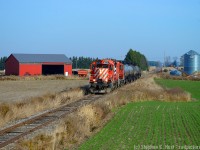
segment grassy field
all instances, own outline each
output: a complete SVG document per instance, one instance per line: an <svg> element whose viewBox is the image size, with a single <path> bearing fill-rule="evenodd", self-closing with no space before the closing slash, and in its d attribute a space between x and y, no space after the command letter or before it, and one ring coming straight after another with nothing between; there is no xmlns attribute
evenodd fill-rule
<svg viewBox="0 0 200 150"><path fill-rule="evenodd" d="M155 79L156 83L157 83L166 87L169 88L179 87L191 93L193 98L200 100L200 81L179 80L161 79Z"/></svg>
<svg viewBox="0 0 200 150"><path fill-rule="evenodd" d="M113 120L99 133L94 137L84 144L80 149L144 149L157 149L161 148L166 149L170 146L170 149L180 149L178 148L185 145L189 146L193 145L196 146L200 145L200 133L199 129L200 123L200 107L193 104L177 103L172 104L168 102L138 102L136 103L131 103L127 105L123 108L119 110Z"/></svg>
<svg viewBox="0 0 200 150"><path fill-rule="evenodd" d="M147 101L145 102L140 102L130 103L126 105L122 108L117 111L115 117L96 135L83 144L79 149L155 149L200 149L200 101L188 102L173 102ZM167 80L159 79L155 81L158 82L164 86L171 87L180 87L190 92L195 99L200 99L199 93L199 82L187 81L183 81Z"/></svg>

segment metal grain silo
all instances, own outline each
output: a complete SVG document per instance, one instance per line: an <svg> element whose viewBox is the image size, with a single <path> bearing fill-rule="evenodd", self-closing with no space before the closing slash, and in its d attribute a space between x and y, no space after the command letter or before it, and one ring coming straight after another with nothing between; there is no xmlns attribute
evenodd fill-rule
<svg viewBox="0 0 200 150"><path fill-rule="evenodd" d="M185 72L190 75L194 73L195 72L200 71L200 55L196 52L192 50L191 50L185 54L184 55L184 72Z"/></svg>

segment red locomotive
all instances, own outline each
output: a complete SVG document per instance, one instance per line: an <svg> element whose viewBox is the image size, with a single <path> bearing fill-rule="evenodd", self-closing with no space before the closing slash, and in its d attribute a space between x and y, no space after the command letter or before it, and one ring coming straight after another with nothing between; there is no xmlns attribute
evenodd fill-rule
<svg viewBox="0 0 200 150"><path fill-rule="evenodd" d="M109 92L115 88L116 88L128 82L130 82L136 79L141 76L141 73L138 67L135 67L131 65L124 65L122 62L111 59L101 59L103 60L98 60L94 61L91 65L91 69L90 74L91 72L90 78L89 91L92 93L105 93Z"/></svg>

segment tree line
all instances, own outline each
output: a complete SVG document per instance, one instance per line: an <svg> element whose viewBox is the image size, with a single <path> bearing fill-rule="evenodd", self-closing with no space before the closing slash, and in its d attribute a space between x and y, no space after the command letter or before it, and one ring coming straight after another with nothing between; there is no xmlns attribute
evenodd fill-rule
<svg viewBox="0 0 200 150"><path fill-rule="evenodd" d="M94 61L98 59L99 58L84 57L78 57L74 56L69 58L72 62L72 68L75 69L89 69L90 68L90 64Z"/></svg>
<svg viewBox="0 0 200 150"><path fill-rule="evenodd" d="M1 57L0 60L0 70L4 70L5 68L5 62L7 58L8 57Z"/></svg>
<svg viewBox="0 0 200 150"><path fill-rule="evenodd" d="M142 70L148 70L148 63L146 57L144 55L137 51L130 49L127 54L124 60L127 63L131 63L131 64L139 66ZM93 61L97 60L98 58L82 57L78 57L72 56L74 57L70 57L70 59L72 62L73 63L72 66L75 70L77 68L81 69L79 68L85 69L89 69L90 65Z"/></svg>
<svg viewBox="0 0 200 150"><path fill-rule="evenodd" d="M127 54L124 60L127 63L131 63L131 64L139 66L142 70L148 70L148 63L146 57L144 55L137 51L130 49ZM90 65L93 61L97 60L99 58L83 57L78 57L74 56L69 58L72 62L72 65L73 69L89 69Z"/></svg>

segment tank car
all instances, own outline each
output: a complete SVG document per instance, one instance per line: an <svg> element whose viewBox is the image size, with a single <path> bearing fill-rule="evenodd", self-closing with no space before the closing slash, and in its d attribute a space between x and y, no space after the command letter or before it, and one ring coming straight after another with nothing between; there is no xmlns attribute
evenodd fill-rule
<svg viewBox="0 0 200 150"><path fill-rule="evenodd" d="M136 71L135 78L137 79L141 77L141 70L139 66L135 66Z"/></svg>
<svg viewBox="0 0 200 150"><path fill-rule="evenodd" d="M129 64L124 64L124 69L125 83L129 83L139 78L140 78L141 74L141 71L139 67L137 66L136 66Z"/></svg>

